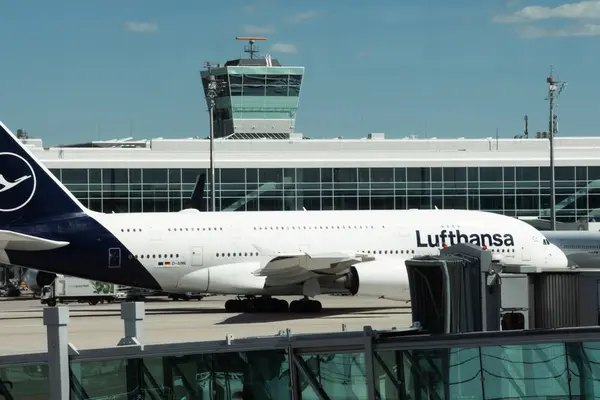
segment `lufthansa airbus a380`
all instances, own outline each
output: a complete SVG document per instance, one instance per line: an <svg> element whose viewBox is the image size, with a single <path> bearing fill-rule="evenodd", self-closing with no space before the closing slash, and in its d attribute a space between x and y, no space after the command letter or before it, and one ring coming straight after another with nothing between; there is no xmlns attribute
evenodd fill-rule
<svg viewBox="0 0 600 400"><path fill-rule="evenodd" d="M498 214L461 210L215 212L200 212L195 210L167 213L104 214L87 210L33 155L0 121L0 172L6 182L19 182L0 194L0 263L35 269L50 274L60 274L173 293L196 292L237 295L239 299L227 301L225 308L230 311L319 311L322 303L309 299L320 294L346 293L405 301L410 299L405 260L418 255L438 254L441 247L461 242L468 242L489 248L497 262L509 265L533 265L551 268L566 268L567 260L563 252L547 241L543 234L525 222ZM272 296L297 295L303 299L288 303Z"/></svg>

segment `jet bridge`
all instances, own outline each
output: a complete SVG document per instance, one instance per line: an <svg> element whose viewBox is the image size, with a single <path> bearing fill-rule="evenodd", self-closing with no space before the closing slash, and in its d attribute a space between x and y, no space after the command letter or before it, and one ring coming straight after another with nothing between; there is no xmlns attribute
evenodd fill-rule
<svg viewBox="0 0 600 400"><path fill-rule="evenodd" d="M493 330L499 330L500 310L500 288L497 269L492 262L491 253L473 245L461 243L441 250L440 256L421 256L406 261L410 290L413 323L432 333L454 333Z"/></svg>
<svg viewBox="0 0 600 400"><path fill-rule="evenodd" d="M421 256L406 261L410 290L413 324L431 333L455 333L523 329L551 329L556 328L600 325L600 269L571 268L546 270L542 268L529 266L505 266L492 262L491 252L470 244L461 243L441 250L439 256Z"/></svg>

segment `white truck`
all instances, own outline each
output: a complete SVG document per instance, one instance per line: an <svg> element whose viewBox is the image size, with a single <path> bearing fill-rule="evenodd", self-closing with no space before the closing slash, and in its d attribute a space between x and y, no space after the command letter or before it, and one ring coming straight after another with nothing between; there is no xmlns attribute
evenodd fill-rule
<svg viewBox="0 0 600 400"><path fill-rule="evenodd" d="M93 305L106 302L110 303L116 299L117 288L112 284L97 281L93 281L69 276L57 275L52 284L44 286L41 291L40 299L42 304L46 304L50 306L54 306L58 303L66 303L71 302L86 303Z"/></svg>

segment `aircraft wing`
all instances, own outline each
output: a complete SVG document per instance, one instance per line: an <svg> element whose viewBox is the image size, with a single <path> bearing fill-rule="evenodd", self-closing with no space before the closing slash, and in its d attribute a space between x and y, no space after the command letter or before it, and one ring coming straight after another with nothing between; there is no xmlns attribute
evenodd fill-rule
<svg viewBox="0 0 600 400"><path fill-rule="evenodd" d="M375 258L361 254L349 254L340 252L326 253L309 253L305 252L283 253L274 253L263 247L254 245L261 255L273 257L263 266L253 273L258 276L266 276L266 286L277 286L288 285L303 282L310 278L328 276L334 277L346 270L351 266L358 263L372 260Z"/></svg>
<svg viewBox="0 0 600 400"><path fill-rule="evenodd" d="M66 246L70 242L56 241L6 230L0 230L0 249L4 250L27 251L38 251L55 249Z"/></svg>

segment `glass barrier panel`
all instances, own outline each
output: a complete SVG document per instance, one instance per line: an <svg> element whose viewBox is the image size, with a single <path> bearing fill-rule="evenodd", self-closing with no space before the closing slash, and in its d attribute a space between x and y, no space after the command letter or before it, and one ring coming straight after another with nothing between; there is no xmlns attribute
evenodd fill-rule
<svg viewBox="0 0 600 400"><path fill-rule="evenodd" d="M572 378L571 385L571 394L573 399L577 396L581 398L595 398L600 397L600 342L582 342L577 343L566 343L567 359L570 374Z"/></svg>
<svg viewBox="0 0 600 400"><path fill-rule="evenodd" d="M305 355L301 357L306 369L321 387L331 400L343 400L350 399L359 400L368 399L367 384L365 370L364 353L360 353ZM310 385L306 376L298 369L298 376L301 395L301 400L315 400L320 399Z"/></svg>
<svg viewBox="0 0 600 400"><path fill-rule="evenodd" d="M402 351L386 351L384 352L375 352L373 361L376 390L379 395L381 400L391 400L407 398L403 386L400 382L404 382L402 363Z"/></svg>
<svg viewBox="0 0 600 400"><path fill-rule="evenodd" d="M450 356L448 380L449 390L451 398L482 398L482 392L483 388L482 383L481 356L481 351L479 347L473 348L454 348L450 350Z"/></svg>
<svg viewBox="0 0 600 400"><path fill-rule="evenodd" d="M244 353L235 352L218 354L192 355L177 357L152 358L90 362L71 362L71 387L73 399L112 397L134 398L138 396L157 399L206 398L222 399L239 398L289 399L290 378L287 357L284 351L257 351Z"/></svg>
<svg viewBox="0 0 600 400"><path fill-rule="evenodd" d="M0 399L13 399L17 400L22 399L40 400L49 398L48 371L47 365L42 364L38 365L16 366L0 367Z"/></svg>
<svg viewBox="0 0 600 400"><path fill-rule="evenodd" d="M568 399L579 393L592 393L589 388L595 388L593 367L580 365L578 370L574 369L577 363L566 361L565 344L552 344L500 346L465 348L395 351L375 353L374 358L376 388L382 399L409 398L432 399L462 399L553 398ZM575 389L573 385L579 385L579 378L574 376L582 370L590 371L586 389ZM575 358L575 354L588 353L587 348L577 353L573 349L571 359ZM595 360L595 354L586 355L588 360ZM600 363L600 344L597 358Z"/></svg>
<svg viewBox="0 0 600 400"><path fill-rule="evenodd" d="M74 399L96 398L106 396L127 395L127 387L126 368L128 364L128 360L111 360L107 361L85 362L70 362L71 388L71 397Z"/></svg>
<svg viewBox="0 0 600 400"><path fill-rule="evenodd" d="M481 347L481 357L484 374L484 399L505 399L509 398L536 399L546 398L569 399L571 394L570 389L570 382L571 378L568 367L565 346L564 342L559 344L536 344Z"/></svg>
<svg viewBox="0 0 600 400"><path fill-rule="evenodd" d="M272 351L234 352L215 354L189 355L178 357L164 357L164 372L165 380L170 380L175 398L209 398L220 399L243 398L270 399L285 399L290 397L290 384L289 367L287 356L282 349Z"/></svg>
<svg viewBox="0 0 600 400"><path fill-rule="evenodd" d="M137 379L142 381L139 386L142 391L143 398L158 399L172 399L178 397L173 397L173 388L165 375L164 362L163 357L149 357L142 360L135 360L138 362L137 369L139 375Z"/></svg>
<svg viewBox="0 0 600 400"><path fill-rule="evenodd" d="M461 365L459 360L463 353L458 353L453 357L451 357L451 349L436 349L424 350L417 349L396 352L398 367L402 369L401 376L401 382L405 383L403 389L404 391L403 398L436 399L443 399L450 398L450 386L448 383L451 375L449 372L451 363ZM464 371L459 370L458 375L453 373L453 379L460 381L466 380L459 374ZM467 372L466 377L471 375Z"/></svg>
<svg viewBox="0 0 600 400"><path fill-rule="evenodd" d="M70 366L71 384L71 399L120 398L145 398L171 399L172 387L165 384L166 380L164 375L162 358L145 358L143 359L124 359L89 362L71 362Z"/></svg>

